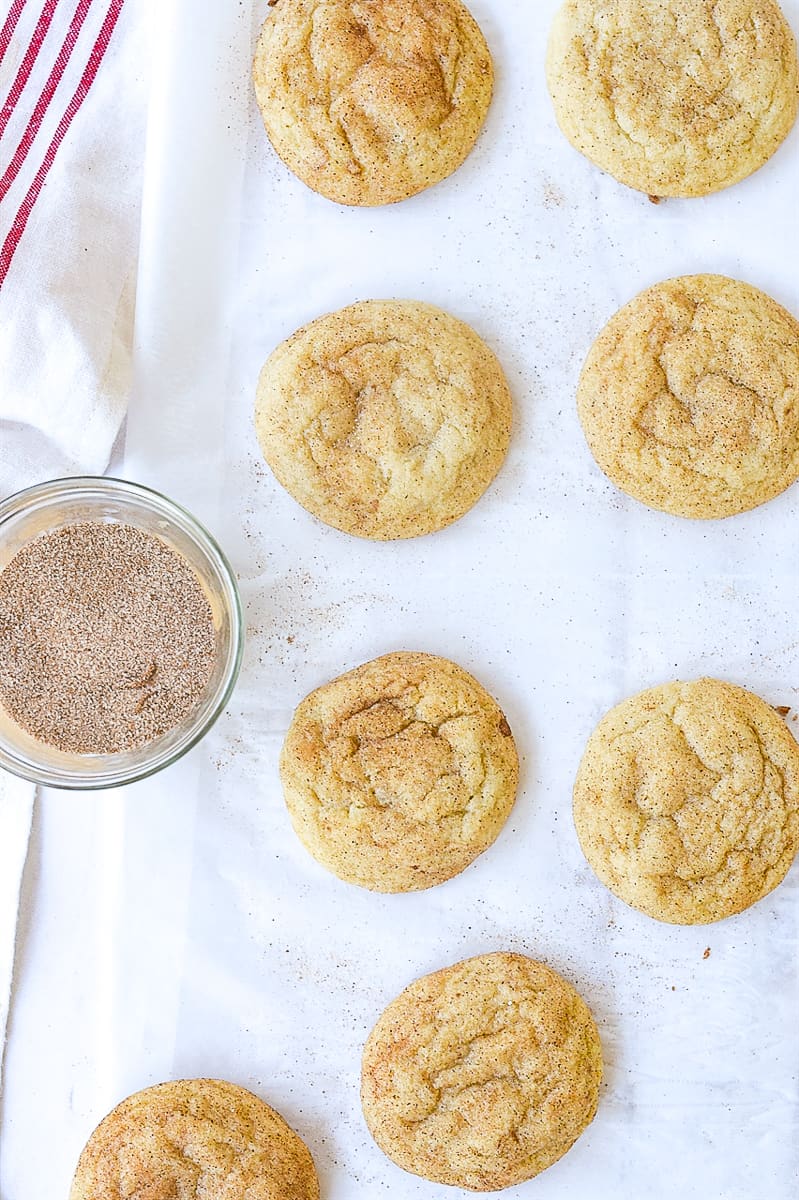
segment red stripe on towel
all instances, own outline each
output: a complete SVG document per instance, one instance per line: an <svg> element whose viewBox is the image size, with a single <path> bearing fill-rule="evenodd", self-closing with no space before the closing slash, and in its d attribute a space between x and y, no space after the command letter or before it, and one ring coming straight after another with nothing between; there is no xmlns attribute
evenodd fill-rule
<svg viewBox="0 0 799 1200"><path fill-rule="evenodd" d="M14 182L29 152L46 114L54 94L63 76L83 24L93 0L79 0L76 9L54 66L46 82L18 146L10 163L0 180L0 203Z"/></svg>
<svg viewBox="0 0 799 1200"><path fill-rule="evenodd" d="M0 138L5 131L9 120L15 109L18 100L28 80L51 23L59 0L46 0L27 49L0 114Z"/></svg>
<svg viewBox="0 0 799 1200"><path fill-rule="evenodd" d="M0 63L1 63L9 46L25 4L27 0L14 0L4 23L0 31Z"/></svg>
<svg viewBox="0 0 799 1200"><path fill-rule="evenodd" d="M0 288L6 278L13 256L26 227L28 220L61 144L76 114L80 108L96 76L123 6L124 0L112 0L78 86L69 103L43 159L42 163L19 209L0 251Z"/></svg>

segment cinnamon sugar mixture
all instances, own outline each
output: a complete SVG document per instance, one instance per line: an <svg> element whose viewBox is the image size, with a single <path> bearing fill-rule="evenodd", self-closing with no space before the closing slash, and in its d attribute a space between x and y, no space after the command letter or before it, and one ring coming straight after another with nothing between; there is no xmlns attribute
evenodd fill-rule
<svg viewBox="0 0 799 1200"><path fill-rule="evenodd" d="M108 754L143 746L181 723L198 701L210 678L217 652L212 611L198 578L188 562L151 534L122 523L85 522L44 533L24 547L0 574L0 702L10 716L32 736L61 750L75 753Z"/></svg>

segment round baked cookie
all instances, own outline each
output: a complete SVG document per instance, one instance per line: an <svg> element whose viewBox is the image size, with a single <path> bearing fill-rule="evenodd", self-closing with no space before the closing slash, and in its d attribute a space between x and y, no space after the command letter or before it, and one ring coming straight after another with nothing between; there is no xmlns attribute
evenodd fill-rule
<svg viewBox="0 0 799 1200"><path fill-rule="evenodd" d="M280 770L286 802L294 829L312 856L341 879L378 892L406 892L433 887L459 873L495 841L513 806L518 780L518 760L512 732L499 706L472 676L451 662L425 653L393 652L363 665L312 692L297 708L281 753Z"/></svg>
<svg viewBox="0 0 799 1200"><path fill-rule="evenodd" d="M261 32L253 65L255 92L269 138L281 159L309 187L337 203L365 206L382 205L406 199L452 174L467 157L485 120L493 89L493 65L485 40L475 20L460 0L276 0Z"/></svg>
<svg viewBox="0 0 799 1200"><path fill-rule="evenodd" d="M163 1083L134 1094L118 1105L95 1129L81 1154L70 1192L70 1200L118 1200L135 1197L149 1200L201 1196L206 1200L319 1200L319 1185L309 1149L276 1112L250 1092L226 1082L206 1078Z"/></svg>
<svg viewBox="0 0 799 1200"><path fill-rule="evenodd" d="M763 165L786 137L796 118L799 92L796 42L776 0L571 0L567 0L553 22L545 70L560 129L575 148L622 183L656 197L693 197L712 193L740 181Z"/></svg>
<svg viewBox="0 0 799 1200"><path fill-rule="evenodd" d="M799 848L799 747L779 714L761 699L744 689L705 677L697 681L672 683L642 692L609 711L591 736L579 769L574 792L574 818L580 844L591 867L610 890L629 905L661 921L686 925L709 923L740 912L769 893L783 880Z"/></svg>
<svg viewBox="0 0 799 1200"><path fill-rule="evenodd" d="M623 491L654 508L689 518L719 518L741 513L776 497L799 477L799 323L769 296L742 282L713 274L675 278L647 289L617 312L594 342L582 372L577 394L578 412L589 447L602 470Z"/></svg>
<svg viewBox="0 0 799 1200"><path fill-rule="evenodd" d="M435 1182L477 1191L496 1191L531 1179L565 1154L595 1116L602 1071L600 1039L591 1013L579 995L561 976L543 964L515 953L495 953L476 957L418 979L387 1007L369 1036L363 1053L361 1098L366 1124L379 1147L401 1168Z"/></svg>
<svg viewBox="0 0 799 1200"><path fill-rule="evenodd" d="M433 306L417 302L372 300L321 317L298 331L274 351L262 369L257 390L255 421L262 452L278 480L299 503L318 518L341 531L377 540L408 538L439 530L462 516L475 504L498 472L508 449L512 416L509 388L496 357L469 326Z"/></svg>

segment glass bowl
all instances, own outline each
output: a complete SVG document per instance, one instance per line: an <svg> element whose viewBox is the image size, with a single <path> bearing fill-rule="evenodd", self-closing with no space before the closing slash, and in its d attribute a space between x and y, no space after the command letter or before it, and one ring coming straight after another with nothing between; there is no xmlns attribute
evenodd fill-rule
<svg viewBox="0 0 799 1200"><path fill-rule="evenodd" d="M141 485L108 477L74 477L46 482L16 493L0 503L0 573L23 546L42 533L68 525L90 521L128 524L155 536L184 558L194 570L211 606L218 650L212 674L200 699L180 724L143 746L113 754L79 754L62 751L32 737L0 707L0 767L38 784L65 789L97 789L121 786L146 777L175 762L207 733L229 700L239 672L243 648L243 628L240 599L234 573L216 541L191 514L166 497Z"/></svg>

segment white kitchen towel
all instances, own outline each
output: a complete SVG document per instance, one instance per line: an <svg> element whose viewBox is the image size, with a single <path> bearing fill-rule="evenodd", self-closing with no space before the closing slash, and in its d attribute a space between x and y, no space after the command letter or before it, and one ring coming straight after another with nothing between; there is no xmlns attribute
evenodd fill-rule
<svg viewBox="0 0 799 1200"><path fill-rule="evenodd" d="M130 382L130 352L139 229L147 64L144 6L117 0L13 0L0 29L0 423L0 493L56 475L104 470L125 413Z"/></svg>
<svg viewBox="0 0 799 1200"><path fill-rule="evenodd" d="M8 1016L14 967L20 887L30 835L34 790L33 786L6 773L0 773L0 1033L4 1039ZM2 1082L2 1058L0 1054L0 1085Z"/></svg>
<svg viewBox="0 0 799 1200"><path fill-rule="evenodd" d="M147 31L144 6L119 0L0 0L0 495L61 474L100 473L106 469L126 411L128 399L146 109ZM0 1041L5 1035L12 982L19 894L30 832L34 787L0 774Z"/></svg>

